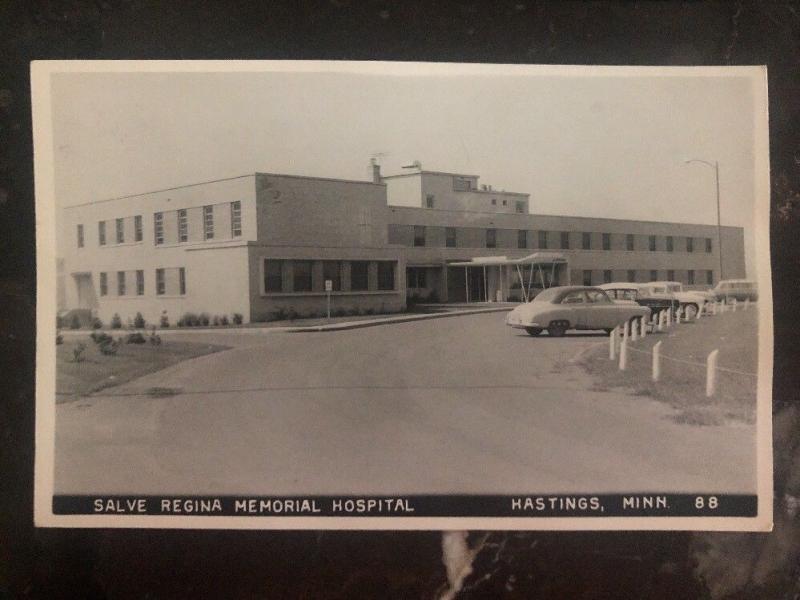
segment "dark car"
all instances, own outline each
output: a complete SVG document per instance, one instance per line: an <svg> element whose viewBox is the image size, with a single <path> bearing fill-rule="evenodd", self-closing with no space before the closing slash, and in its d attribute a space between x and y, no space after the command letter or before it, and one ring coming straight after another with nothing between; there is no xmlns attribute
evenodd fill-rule
<svg viewBox="0 0 800 600"><path fill-rule="evenodd" d="M653 290L648 284L630 283L618 282L620 283L609 283L598 286L605 291L613 299L618 302L633 302L651 309L652 314L657 314L670 308L674 311L678 310L680 303L673 295L665 292L659 293Z"/></svg>

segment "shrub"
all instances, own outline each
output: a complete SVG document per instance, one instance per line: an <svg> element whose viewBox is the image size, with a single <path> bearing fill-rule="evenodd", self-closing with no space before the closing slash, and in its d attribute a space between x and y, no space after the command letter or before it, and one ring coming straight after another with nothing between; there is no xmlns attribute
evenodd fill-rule
<svg viewBox="0 0 800 600"><path fill-rule="evenodd" d="M149 341L151 345L161 345L162 341L159 335L155 333L155 327L153 327L149 336Z"/></svg>
<svg viewBox="0 0 800 600"><path fill-rule="evenodd" d="M144 329L146 326L146 322L141 312L137 312L134 318L133 322L133 326L138 329Z"/></svg>
<svg viewBox="0 0 800 600"><path fill-rule="evenodd" d="M87 347L82 343L78 343L72 350L73 354L73 362L82 362L86 359L83 355Z"/></svg>
<svg viewBox="0 0 800 600"><path fill-rule="evenodd" d="M234 313L233 316L233 323L236 325L241 325L243 322L243 315L239 313Z"/></svg>
<svg viewBox="0 0 800 600"><path fill-rule="evenodd" d="M114 329L120 329L122 328L122 324L121 319L118 313L115 313L112 318L111 323L111 328Z"/></svg>
<svg viewBox="0 0 800 600"><path fill-rule="evenodd" d="M210 323L210 318L208 314L206 313L201 313L199 316L199 325L204 326L208 326Z"/></svg>
<svg viewBox="0 0 800 600"><path fill-rule="evenodd" d="M73 314L71 317L70 322L70 328L74 330L80 328L80 320L77 314Z"/></svg>
<svg viewBox="0 0 800 600"><path fill-rule="evenodd" d="M113 342L113 338L109 334L102 332L93 332L89 337L99 346L101 346L108 343Z"/></svg>
<svg viewBox="0 0 800 600"><path fill-rule="evenodd" d="M178 327L193 327L199 325L199 318L196 314L191 312L186 312L188 313L184 313L178 321Z"/></svg>
<svg viewBox="0 0 800 600"><path fill-rule="evenodd" d="M125 339L125 344L145 344L147 340L145 339L144 335L140 332L134 332L127 335Z"/></svg>
<svg viewBox="0 0 800 600"><path fill-rule="evenodd" d="M342 317L346 315L346 310L342 308L339 308L332 311L332 316L338 317Z"/></svg>
<svg viewBox="0 0 800 600"><path fill-rule="evenodd" d="M356 307L352 307L346 310L348 316L355 316L359 315L359 309Z"/></svg>
<svg viewBox="0 0 800 600"><path fill-rule="evenodd" d="M160 321L160 327L163 328L168 328L170 325L168 315L166 310L163 310L161 314Z"/></svg>
<svg viewBox="0 0 800 600"><path fill-rule="evenodd" d="M365 314L368 315L373 315L375 312L373 308L371 307L370 307L365 310Z"/></svg>
<svg viewBox="0 0 800 600"><path fill-rule="evenodd" d="M92 328L95 329L100 329L104 326L103 325L102 321L98 318L94 318L92 321Z"/></svg>
<svg viewBox="0 0 800 600"><path fill-rule="evenodd" d="M294 320L298 318L298 314L293 308L289 308L286 312L286 317L289 321Z"/></svg>
<svg viewBox="0 0 800 600"><path fill-rule="evenodd" d="M108 336L108 342L100 344L99 347L100 352L104 355L112 356L116 354L119 346L119 342L114 340Z"/></svg>
<svg viewBox="0 0 800 600"><path fill-rule="evenodd" d="M223 326L225 326L229 325L229 319L227 315L222 315L219 320L219 324Z"/></svg>

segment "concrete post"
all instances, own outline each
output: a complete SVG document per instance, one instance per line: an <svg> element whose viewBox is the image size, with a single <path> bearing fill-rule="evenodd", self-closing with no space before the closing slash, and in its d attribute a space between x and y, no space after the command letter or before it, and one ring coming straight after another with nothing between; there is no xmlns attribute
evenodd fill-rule
<svg viewBox="0 0 800 600"><path fill-rule="evenodd" d="M642 339L645 339L647 334L647 321L644 317L640 319L640 335Z"/></svg>
<svg viewBox="0 0 800 600"><path fill-rule="evenodd" d="M683 307L679 307L675 315L675 321L676 325L681 323L681 319L684 312L684 311Z"/></svg>
<svg viewBox="0 0 800 600"><path fill-rule="evenodd" d="M695 316L695 320L699 320L705 307L706 305L707 307L707 303L703 303L705 304L701 305L697 312Z"/></svg>
<svg viewBox="0 0 800 600"><path fill-rule="evenodd" d="M659 332L663 332L666 315L666 311L661 311L658 315L658 322L657 329Z"/></svg>
<svg viewBox="0 0 800 600"><path fill-rule="evenodd" d="M655 344L653 348L652 363L652 380L657 383L660 379L660 353L662 342L660 341Z"/></svg>
<svg viewBox="0 0 800 600"><path fill-rule="evenodd" d="M612 329L609 335L609 360L615 360L616 356L616 340L618 333L618 327L614 327L616 328Z"/></svg>
<svg viewBox="0 0 800 600"><path fill-rule="evenodd" d="M631 341L637 341L638 339L637 322L634 318L634 320L630 321Z"/></svg>
<svg viewBox="0 0 800 600"><path fill-rule="evenodd" d="M718 354L719 350L715 349L708 356L707 361L706 384L706 396L711 397L716 393L716 370Z"/></svg>
<svg viewBox="0 0 800 600"><path fill-rule="evenodd" d="M620 346L619 361L619 370L624 371L627 367L627 346L628 342L627 339L623 339Z"/></svg>
<svg viewBox="0 0 800 600"><path fill-rule="evenodd" d="M629 338L630 334L630 324L627 320L624 324L623 329L623 342L627 340Z"/></svg>
<svg viewBox="0 0 800 600"><path fill-rule="evenodd" d="M738 301L734 298L732 302L732 312L736 312L737 308Z"/></svg>

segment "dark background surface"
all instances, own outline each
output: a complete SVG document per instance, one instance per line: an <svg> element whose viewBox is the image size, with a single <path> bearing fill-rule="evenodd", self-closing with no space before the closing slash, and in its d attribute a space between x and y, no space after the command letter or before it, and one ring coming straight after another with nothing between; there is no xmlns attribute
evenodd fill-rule
<svg viewBox="0 0 800 600"><path fill-rule="evenodd" d="M0 598L204 598L227 597L286 598L434 598L447 587L439 532L258 532L127 530L34 530L32 523L34 369L35 253L32 156L28 62L35 59L210 59L215 58L416 60L513 63L683 65L767 64L769 68L772 183L772 234L775 329L776 530L771 534L640 533L471 533L470 544L482 546L461 597L566 598L797 598L800 593L798 501L800 494L800 465L796 304L800 205L800 6L795 2L722 2L550 3L523 1L475 2L407 2L330 0L223 3L143 0L49 1L0 1L0 313L2 396L0 403Z"/></svg>

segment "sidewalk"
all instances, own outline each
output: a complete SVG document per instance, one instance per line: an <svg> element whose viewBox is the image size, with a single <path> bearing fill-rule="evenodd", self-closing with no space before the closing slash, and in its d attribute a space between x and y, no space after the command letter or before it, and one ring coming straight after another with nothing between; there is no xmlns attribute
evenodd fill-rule
<svg viewBox="0 0 800 600"><path fill-rule="evenodd" d="M359 320L325 324L281 326L272 327L268 326L221 327L197 327L156 329L156 333L161 336L225 333L261 334L268 333L292 333L338 331L424 320L497 312L511 311L516 304L508 303L492 305L484 304L479 308L449 310L445 309L441 312L429 313L404 313ZM61 330L61 335L66 339L84 336L92 332L87 330ZM129 333L135 330L121 329L119 330L104 330L113 335L117 332L120 336Z"/></svg>

